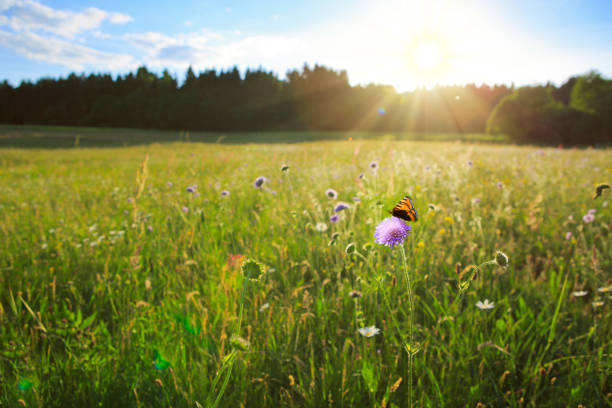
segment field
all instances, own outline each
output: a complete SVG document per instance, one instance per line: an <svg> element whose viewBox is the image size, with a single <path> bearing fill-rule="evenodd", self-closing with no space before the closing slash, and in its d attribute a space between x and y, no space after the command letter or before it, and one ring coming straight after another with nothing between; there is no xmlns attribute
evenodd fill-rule
<svg viewBox="0 0 612 408"><path fill-rule="evenodd" d="M574 150L478 143L406 141L372 137L303 143L261 144L189 143L152 138L165 144L128 143L137 146L84 148L73 136L76 130L56 131L67 135L65 148L39 149L25 138L21 148L0 148L0 407L176 406L269 407L404 407L409 405L409 361L406 344L415 351L413 373L414 406L449 407L502 407L612 406L612 319L611 309L612 263L610 189L594 200L595 185L611 181L612 154L609 149ZM419 216L403 245L392 249L374 242L373 233L386 214L406 193L411 196ZM405 249L412 291L414 341L409 344L410 306L401 248ZM375 325L381 333L366 338L357 329ZM502 260L474 268L495 258L498 250L508 255L508 266ZM489 299L495 306L480 310L475 303ZM347 203L348 209L333 212L339 202ZM258 189L254 183L260 175L266 179ZM338 198L329 197L326 190L335 189Z"/></svg>

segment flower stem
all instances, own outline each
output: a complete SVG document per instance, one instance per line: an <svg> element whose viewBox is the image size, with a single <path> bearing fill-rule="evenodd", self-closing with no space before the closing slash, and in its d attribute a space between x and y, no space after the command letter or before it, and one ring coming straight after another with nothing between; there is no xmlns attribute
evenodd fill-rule
<svg viewBox="0 0 612 408"><path fill-rule="evenodd" d="M208 404L209 407L215 408L217 407L224 393L229 381L236 358L236 353L234 349L224 362L213 383L212 392L213 394L216 383L222 374L227 369L223 382L214 402L212 405ZM243 276L243 283L239 308L239 314L235 332L238 336L240 335L243 316L244 302L248 281L249 283L249 275L247 272L247 276Z"/></svg>
<svg viewBox="0 0 612 408"><path fill-rule="evenodd" d="M414 348L413 343L413 312L414 308L413 305L411 284L408 270L406 260L406 256L403 244L401 247L405 278L408 291L409 312L410 316L409 327L409 346L408 350L409 362L409 377L408 381L409 389L409 406L412 407L413 393L413 360L412 362Z"/></svg>

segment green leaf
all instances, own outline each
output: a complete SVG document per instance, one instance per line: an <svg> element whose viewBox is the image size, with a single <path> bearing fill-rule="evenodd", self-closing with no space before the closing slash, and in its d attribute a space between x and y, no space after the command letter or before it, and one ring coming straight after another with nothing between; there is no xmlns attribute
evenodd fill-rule
<svg viewBox="0 0 612 408"><path fill-rule="evenodd" d="M361 373L365 383L370 393L374 394L377 388L378 382L376 377L375 379L374 367L369 363L364 360Z"/></svg>
<svg viewBox="0 0 612 408"><path fill-rule="evenodd" d="M87 328L88 326L92 324L96 316L96 315L95 311L92 315L87 318L81 323L80 328L83 329Z"/></svg>
<svg viewBox="0 0 612 408"><path fill-rule="evenodd" d="M155 357L153 363L155 368L160 371L165 369L169 367L171 363L164 359L164 358L158 350L155 350Z"/></svg>
<svg viewBox="0 0 612 408"><path fill-rule="evenodd" d="M17 385L18 389L22 391L26 391L30 389L32 387L33 383L29 380L25 378L21 378L18 383Z"/></svg>
<svg viewBox="0 0 612 408"><path fill-rule="evenodd" d="M500 319L496 320L496 325L497 329L501 332L505 332L506 328L506 325L504 321Z"/></svg>

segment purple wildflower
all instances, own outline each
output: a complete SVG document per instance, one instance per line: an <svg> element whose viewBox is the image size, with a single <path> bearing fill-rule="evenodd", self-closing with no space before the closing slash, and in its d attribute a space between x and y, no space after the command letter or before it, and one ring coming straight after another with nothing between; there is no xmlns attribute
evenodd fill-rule
<svg viewBox="0 0 612 408"><path fill-rule="evenodd" d="M129 215L129 211L128 210L124 210L124 214L127 215Z"/></svg>
<svg viewBox="0 0 612 408"><path fill-rule="evenodd" d="M339 215L337 214L335 214L330 217L330 221L331 223L335 223L338 222L339 218Z"/></svg>
<svg viewBox="0 0 612 408"><path fill-rule="evenodd" d="M376 161L372 161L371 163L370 161L369 167L372 171L376 171L376 170L378 167L378 162Z"/></svg>
<svg viewBox="0 0 612 408"><path fill-rule="evenodd" d="M595 220L595 216L594 213L590 212L589 212L583 216L583 221L586 223L590 223L594 221Z"/></svg>
<svg viewBox="0 0 612 408"><path fill-rule="evenodd" d="M193 196L196 198L200 197L200 193L196 192Z"/></svg>
<svg viewBox="0 0 612 408"><path fill-rule="evenodd" d="M338 195L338 194L334 189L328 188L325 193L328 198L332 199L336 199Z"/></svg>
<svg viewBox="0 0 612 408"><path fill-rule="evenodd" d="M257 188L261 188L266 180L267 179L263 176L259 176L255 181L254 183L254 187Z"/></svg>
<svg viewBox="0 0 612 408"><path fill-rule="evenodd" d="M173 185L174 184L170 181L169 181L166 183L168 187L172 187Z"/></svg>
<svg viewBox="0 0 612 408"><path fill-rule="evenodd" d="M388 217L381 221L381 223L376 227L376 231L374 235L376 243L388 246L392 248L396 245L401 245L406 237L411 233L411 226L400 219L396 217Z"/></svg>
<svg viewBox="0 0 612 408"><path fill-rule="evenodd" d="M129 197L127 200L128 203L132 203L134 202L134 198L133 197Z"/></svg>
<svg viewBox="0 0 612 408"><path fill-rule="evenodd" d="M359 203L357 202L361 202L360 198L355 196L355 197L352 198L353 201Z"/></svg>
<svg viewBox="0 0 612 408"><path fill-rule="evenodd" d="M479 204L481 202L480 198L474 198L472 201L473 204Z"/></svg>
<svg viewBox="0 0 612 408"><path fill-rule="evenodd" d="M153 231L153 227L150 225L148 225L147 228L148 231L151 232Z"/></svg>
<svg viewBox="0 0 612 408"><path fill-rule="evenodd" d="M361 179L359 180L363 179L365 175L363 174L365 173L360 173L358 177L358 179Z"/></svg>
<svg viewBox="0 0 612 408"><path fill-rule="evenodd" d="M221 192L221 196L224 197L230 195L230 192L228 190L224 190L222 191Z"/></svg>
<svg viewBox="0 0 612 408"><path fill-rule="evenodd" d="M498 182L497 181L496 186L501 189L502 187L503 189L503 184L502 182Z"/></svg>
<svg viewBox="0 0 612 408"><path fill-rule="evenodd" d="M468 160L467 163L468 166L471 167L473 166L473 162L470 160Z"/></svg>
<svg viewBox="0 0 612 408"><path fill-rule="evenodd" d="M188 207L184 206L182 208L183 213L188 213L189 210Z"/></svg>
<svg viewBox="0 0 612 408"><path fill-rule="evenodd" d="M572 232L567 232L565 236L566 241L567 240L570 240L572 236Z"/></svg>
<svg viewBox="0 0 612 408"><path fill-rule="evenodd" d="M343 202L339 203L338 203L334 209L335 212L339 212L349 208L349 206L345 203L341 203Z"/></svg>
<svg viewBox="0 0 612 408"><path fill-rule="evenodd" d="M197 186L195 185L191 185L187 187L186 191L189 193L195 193Z"/></svg>

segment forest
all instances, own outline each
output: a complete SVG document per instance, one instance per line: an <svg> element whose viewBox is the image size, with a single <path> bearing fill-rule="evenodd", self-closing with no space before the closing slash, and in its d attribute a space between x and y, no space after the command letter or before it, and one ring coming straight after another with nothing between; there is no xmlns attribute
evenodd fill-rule
<svg viewBox="0 0 612 408"><path fill-rule="evenodd" d="M226 70L209 69L196 74L190 66L182 84L166 70L159 75L142 66L136 72L114 77L110 74L71 74L65 78L41 78L35 82L25 81L15 88L6 81L0 83L0 123L15 124L108 127L217 131L275 131L284 130L339 131L351 130L362 131L449 132L461 133L483 132L507 134L517 142L586 144L611 141L612 82L595 72L572 77L558 87L553 84L517 88L504 85L478 85L442 86L399 93L391 86L375 84L350 86L348 72L319 65L311 67L306 64L299 70L288 71L285 80L262 68L241 73L237 67Z"/></svg>

